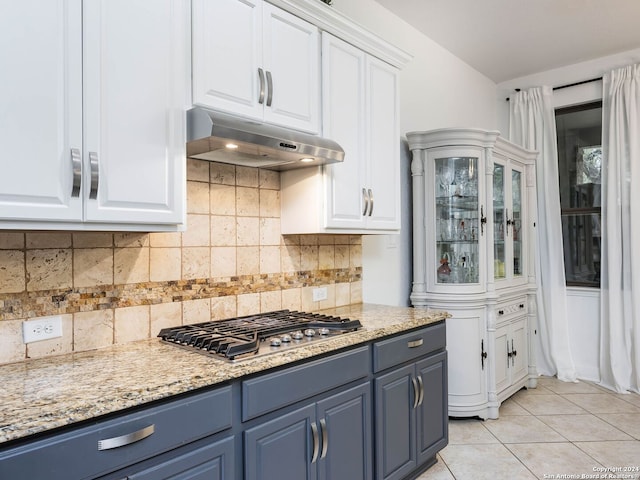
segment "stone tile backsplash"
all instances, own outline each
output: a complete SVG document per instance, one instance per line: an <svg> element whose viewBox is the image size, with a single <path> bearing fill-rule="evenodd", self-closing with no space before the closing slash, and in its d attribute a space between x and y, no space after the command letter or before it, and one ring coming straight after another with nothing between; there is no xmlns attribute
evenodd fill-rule
<svg viewBox="0 0 640 480"><path fill-rule="evenodd" d="M188 161L187 210L187 229L182 233L24 232L0 231L0 364L33 358L85 350L154 337L164 327L182 323L194 323L286 308L305 310L359 303L362 297L361 237L346 235L305 235L281 236L280 231L280 177L278 172L193 160ZM63 337L24 345L22 339L22 322L27 318L60 314L63 327ZM312 288L325 285L329 291L327 301L313 302Z"/></svg>

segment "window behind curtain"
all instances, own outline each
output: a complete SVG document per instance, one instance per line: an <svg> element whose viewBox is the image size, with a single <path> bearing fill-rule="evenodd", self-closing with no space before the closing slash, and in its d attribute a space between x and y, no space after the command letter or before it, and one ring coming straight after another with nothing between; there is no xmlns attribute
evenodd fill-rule
<svg viewBox="0 0 640 480"><path fill-rule="evenodd" d="M556 110L556 121L558 149L560 195L566 281L567 286L600 287L601 205L602 151L601 147L602 127L602 101L588 104Z"/></svg>

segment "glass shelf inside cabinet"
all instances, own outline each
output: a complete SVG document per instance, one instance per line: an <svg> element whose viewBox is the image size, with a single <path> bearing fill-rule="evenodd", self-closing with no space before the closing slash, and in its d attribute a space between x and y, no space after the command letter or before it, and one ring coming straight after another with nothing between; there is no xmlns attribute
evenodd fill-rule
<svg viewBox="0 0 640 480"><path fill-rule="evenodd" d="M477 157L448 157L435 159L435 181L434 190L435 194L436 224L435 232L436 236L437 282L457 284L479 283L479 273L478 268L479 240L478 161Z"/></svg>
<svg viewBox="0 0 640 480"><path fill-rule="evenodd" d="M503 165L495 164L493 174L493 228L494 250L494 279L502 279L506 277L505 265L506 253L505 242L506 220L506 212L504 192L504 173L505 168Z"/></svg>

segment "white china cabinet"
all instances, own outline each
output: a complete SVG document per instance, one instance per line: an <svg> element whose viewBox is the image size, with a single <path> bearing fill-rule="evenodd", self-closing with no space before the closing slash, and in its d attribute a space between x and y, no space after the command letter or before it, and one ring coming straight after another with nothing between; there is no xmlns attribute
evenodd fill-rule
<svg viewBox="0 0 640 480"><path fill-rule="evenodd" d="M189 2L168 0L36 0L28 2L4 2L0 19L0 63L4 72L0 75L0 134L2 174L0 178L0 228L37 229L148 230L175 230L184 222L185 196L184 108L187 100L189 17Z"/></svg>
<svg viewBox="0 0 640 480"><path fill-rule="evenodd" d="M414 212L414 274L411 300L414 307L430 307L449 311L453 317L447 320L447 346L449 354L449 417L478 416L482 418L497 418L500 403L521 388L537 386L531 340L536 331L535 294L535 279L533 257L536 209L534 164L537 154L519 147L501 138L498 131L450 128L424 132L410 132L407 137L413 156L412 164Z"/></svg>
<svg viewBox="0 0 640 480"><path fill-rule="evenodd" d="M310 23L262 0L193 0L193 103L265 122L313 133L319 133L320 121L320 36L318 28Z"/></svg>

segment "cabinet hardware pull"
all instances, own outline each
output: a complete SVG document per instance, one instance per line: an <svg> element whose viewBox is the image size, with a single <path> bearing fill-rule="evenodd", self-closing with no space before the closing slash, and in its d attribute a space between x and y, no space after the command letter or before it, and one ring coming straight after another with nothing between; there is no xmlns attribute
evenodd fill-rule
<svg viewBox="0 0 640 480"><path fill-rule="evenodd" d="M500 315L504 315L504 310L499 310L498 313Z"/></svg>
<svg viewBox="0 0 640 480"><path fill-rule="evenodd" d="M258 102L259 104L263 104L264 103L265 91L265 81L264 72L262 68L258 68L259 79L260 83L260 89Z"/></svg>
<svg viewBox="0 0 640 480"><path fill-rule="evenodd" d="M509 227L513 225L513 221L514 220L510 219L509 220L508 209L505 209L506 225L505 235L508 236L509 234Z"/></svg>
<svg viewBox="0 0 640 480"><path fill-rule="evenodd" d="M318 429L315 422L311 422L311 426L313 441L313 452L312 456L311 463L315 463L318 457L319 449L319 444Z"/></svg>
<svg viewBox="0 0 640 480"><path fill-rule="evenodd" d="M423 339L421 338L416 340L410 341L408 343L408 348L415 348L420 346L423 345Z"/></svg>
<svg viewBox="0 0 640 480"><path fill-rule="evenodd" d="M364 207L362 215L365 217L369 206L369 200L366 189L363 186L362 191L362 192L364 203Z"/></svg>
<svg viewBox="0 0 640 480"><path fill-rule="evenodd" d="M370 201L369 212L368 216L372 216L372 214L374 206L374 198L372 193L372 189L368 189L368 194Z"/></svg>
<svg viewBox="0 0 640 480"><path fill-rule="evenodd" d="M519 304L519 308L522 309L524 309L525 305L523 304Z"/></svg>
<svg viewBox="0 0 640 480"><path fill-rule="evenodd" d="M320 421L320 426L322 433L322 446L320 458L323 459L325 458L328 450L328 436L326 422L323 418Z"/></svg>
<svg viewBox="0 0 640 480"><path fill-rule="evenodd" d="M484 206L481 206L480 219L481 235L485 234L484 233L484 227L487 222L487 218L484 216L483 207Z"/></svg>
<svg viewBox="0 0 640 480"><path fill-rule="evenodd" d="M424 398L424 386L423 381L421 376L418 376L417 379L419 386L419 397L417 405L418 406L422 405Z"/></svg>
<svg viewBox="0 0 640 480"><path fill-rule="evenodd" d="M419 388L418 383L415 377L412 377L411 379L413 386L414 392L414 396L413 409L416 409L418 405L419 399Z"/></svg>
<svg viewBox="0 0 640 480"><path fill-rule="evenodd" d="M91 184L89 198L95 200L97 197L98 188L99 184L99 165L98 154L95 152L89 152Z"/></svg>
<svg viewBox="0 0 640 480"><path fill-rule="evenodd" d="M270 71L266 71L267 85L267 99L266 104L269 108L270 107L272 103L273 93L273 82L272 75Z"/></svg>
<svg viewBox="0 0 640 480"><path fill-rule="evenodd" d="M71 197L79 197L80 193L82 173L82 165L80 151L76 148L72 148L71 151L72 171L73 177L72 186L72 190Z"/></svg>
<svg viewBox="0 0 640 480"><path fill-rule="evenodd" d="M156 425L152 424L135 432L134 432L120 436L101 440L98 441L98 450L104 450L113 449L135 443L148 437L154 433Z"/></svg>
<svg viewBox="0 0 640 480"><path fill-rule="evenodd" d="M484 351L484 342L482 338L481 343L481 366L483 371L484 369L484 362L487 357L487 352Z"/></svg>
<svg viewBox="0 0 640 480"><path fill-rule="evenodd" d="M515 358L514 358L517 354L517 352L514 347L513 340L512 338L511 343L511 349L512 353L511 354L512 366L515 366Z"/></svg>

